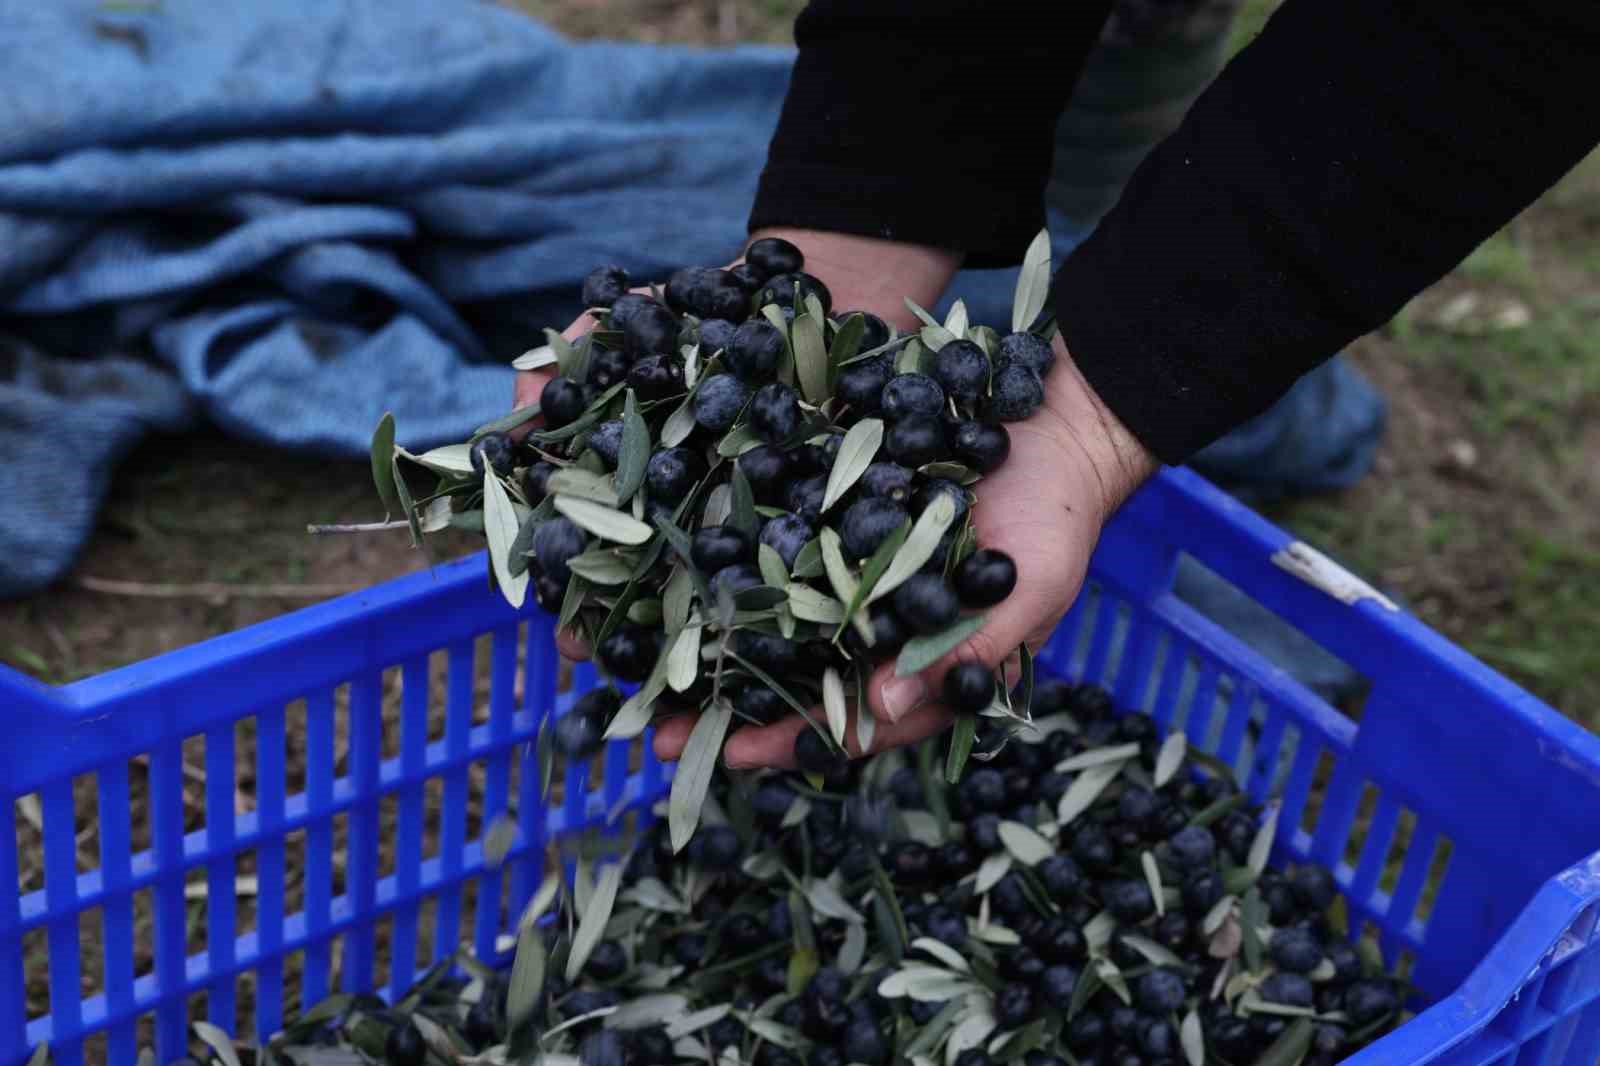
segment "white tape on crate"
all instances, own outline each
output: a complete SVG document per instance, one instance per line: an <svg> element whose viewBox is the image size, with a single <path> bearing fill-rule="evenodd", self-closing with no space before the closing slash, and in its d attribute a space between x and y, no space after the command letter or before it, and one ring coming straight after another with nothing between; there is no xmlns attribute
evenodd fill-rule
<svg viewBox="0 0 1600 1066"><path fill-rule="evenodd" d="M1346 604L1352 605L1363 599L1372 599L1390 611L1398 611L1398 606L1375 588L1316 549L1301 541L1294 541L1273 555L1270 559L1274 564Z"/></svg>

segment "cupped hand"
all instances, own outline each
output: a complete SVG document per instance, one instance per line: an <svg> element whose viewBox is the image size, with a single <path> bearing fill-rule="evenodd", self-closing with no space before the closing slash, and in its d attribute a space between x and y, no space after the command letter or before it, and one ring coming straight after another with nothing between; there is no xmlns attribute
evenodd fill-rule
<svg viewBox="0 0 1600 1066"><path fill-rule="evenodd" d="M869 311L904 332L921 325L904 303L908 298L927 308L935 304L960 265L961 255L947 250L868 237L800 229L772 229L753 232L750 242L767 237L782 237L799 247L805 259L804 270L827 285L836 311ZM542 390L556 372L552 366L538 370L516 373L513 409L538 404ZM571 630L563 630L557 633L558 650L569 659L587 659L588 646ZM586 310L561 333L572 342L593 329L597 320ZM536 418L511 434L518 439L541 424ZM727 264L729 268L743 261L742 256ZM647 286L632 291L648 294ZM649 279L664 284L665 279Z"/></svg>
<svg viewBox="0 0 1600 1066"><path fill-rule="evenodd" d="M944 673L955 663L972 660L996 669L1024 643L1035 650L1047 639L1076 597L1102 526L1118 506L1155 468L1155 461L1101 403L1078 372L1057 337L1057 365L1047 382L1047 405L1028 420L1008 424L1012 447L1006 463L979 483L973 517L979 547L1002 550L1013 558L1019 575L1012 595L988 612L986 624L942 660L917 675L896 678L892 659L876 668L867 688L871 712L877 717L874 751L909 744L948 728L954 714L938 698ZM796 714L769 726L740 728L725 744L725 761L733 768L792 767L794 738L807 724ZM687 741L695 716L681 716L662 723L655 733L655 750L662 759L677 759ZM853 725L847 732L850 754L859 756Z"/></svg>

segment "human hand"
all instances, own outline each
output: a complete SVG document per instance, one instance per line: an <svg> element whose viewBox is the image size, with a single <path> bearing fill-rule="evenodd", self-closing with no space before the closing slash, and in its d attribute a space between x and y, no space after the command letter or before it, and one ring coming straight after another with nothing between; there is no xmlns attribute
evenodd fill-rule
<svg viewBox="0 0 1600 1066"><path fill-rule="evenodd" d="M752 233L750 242L767 237L780 237L796 245L805 257L804 271L822 281L831 292L833 307L841 311L868 311L904 332L917 330L921 324L905 304L906 297L927 308L935 304L960 265L960 254L943 249L838 233L795 229L769 229ZM538 404L542 390L555 373L553 366L537 370L518 372L515 382L514 409ZM587 659L588 646L574 633L564 629L556 635L560 652L570 659ZM586 311L561 333L568 341L575 341L594 328L597 320ZM542 423L537 418L512 433L517 440ZM743 261L742 256L728 264L728 269ZM631 290L648 295L648 286Z"/></svg>
<svg viewBox="0 0 1600 1066"><path fill-rule="evenodd" d="M1046 404L1031 419L1006 424L1012 444L1008 460L982 481L972 516L980 547L1002 550L1015 561L1018 575L1013 594L989 612L986 624L946 657L918 675L897 679L892 659L874 671L866 691L877 722L874 751L913 743L949 727L954 714L937 698L945 671L958 662L974 660L996 669L1023 643L1035 650L1047 639L1077 595L1101 528L1120 504L1154 471L1157 462L1100 401L1076 369L1058 335L1055 341L1057 368L1046 380ZM796 714L766 727L744 727L729 737L724 748L726 763L732 768L793 767L794 738L807 724ZM655 734L655 752L665 760L679 757L696 719L687 714L661 723ZM850 754L860 756L853 727L846 730Z"/></svg>

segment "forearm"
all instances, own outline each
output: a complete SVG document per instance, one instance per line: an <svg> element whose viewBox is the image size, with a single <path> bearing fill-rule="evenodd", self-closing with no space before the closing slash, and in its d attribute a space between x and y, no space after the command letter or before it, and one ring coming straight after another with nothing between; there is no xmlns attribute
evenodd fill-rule
<svg viewBox="0 0 1600 1066"><path fill-rule="evenodd" d="M792 227L858 235L963 252L966 266L989 267L1017 263L1030 240L1044 224L1043 193L1051 162L1055 124L1111 7L1111 0L1039 5L970 0L813 0L796 21L797 61L750 219L751 228Z"/></svg>
<svg viewBox="0 0 1600 1066"><path fill-rule="evenodd" d="M1600 107L1590 85L1593 56L1600 53L1600 7L1554 0L1518 5L1475 3L1394 5L1384 0L1290 0L1196 103L1178 129L1135 171L1118 204L1058 273L1051 297L1065 341L1094 391L1161 460L1175 464L1270 406L1305 372L1382 323L1534 199L1592 148L1600 129Z"/></svg>

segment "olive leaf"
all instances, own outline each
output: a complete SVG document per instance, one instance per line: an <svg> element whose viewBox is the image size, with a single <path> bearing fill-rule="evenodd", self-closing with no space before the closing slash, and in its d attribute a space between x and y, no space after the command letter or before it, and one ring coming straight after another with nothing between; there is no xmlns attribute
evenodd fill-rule
<svg viewBox="0 0 1600 1066"><path fill-rule="evenodd" d="M490 469L486 469L483 480L485 528L491 563L497 584L503 596L513 608L521 608L531 578L526 569L514 575L510 567L511 547L517 538L520 524L510 499L497 475Z"/></svg>
<svg viewBox="0 0 1600 1066"><path fill-rule="evenodd" d="M1032 702L1035 684L1035 670L1032 652L1024 642L1018 649L1020 672L1020 696L1017 701L1018 705L1017 714L1025 721L1032 723Z"/></svg>
<svg viewBox="0 0 1600 1066"><path fill-rule="evenodd" d="M822 333L821 320L808 312L795 317L791 330L796 373L804 399L819 406L828 399L828 361Z"/></svg>
<svg viewBox="0 0 1600 1066"><path fill-rule="evenodd" d="M865 697L862 671L858 669L854 672L857 692L856 704L857 708L856 729L859 750L864 754L872 752L876 731L876 718Z"/></svg>
<svg viewBox="0 0 1600 1066"><path fill-rule="evenodd" d="M758 537L760 530L760 522L756 512L753 492L743 468L735 462L730 483L730 505L729 522L753 540ZM781 588L787 582L773 582Z"/></svg>
<svg viewBox="0 0 1600 1066"><path fill-rule="evenodd" d="M566 981L574 981L581 971L594 947L598 944L610 919L623 872L621 863L611 862L600 876L582 913L577 931L574 935L565 970Z"/></svg>
<svg viewBox="0 0 1600 1066"><path fill-rule="evenodd" d="M493 868L499 868L515 842L517 834L517 821L505 812L501 812L493 820L484 838L482 849L486 864Z"/></svg>
<svg viewBox="0 0 1600 1066"><path fill-rule="evenodd" d="M1211 936L1223 923L1232 912L1234 904L1238 902L1237 897L1230 894L1222 897L1207 913L1202 922L1201 930L1204 936Z"/></svg>
<svg viewBox="0 0 1600 1066"><path fill-rule="evenodd" d="M561 376L578 379L580 352L558 331L547 327L543 332L556 361Z"/></svg>
<svg viewBox="0 0 1600 1066"><path fill-rule="evenodd" d="M948 461L938 461L925 464L918 468L918 472L932 478L941 478L958 482L964 485L969 485L981 479L981 475L962 464Z"/></svg>
<svg viewBox="0 0 1600 1066"><path fill-rule="evenodd" d="M651 441L649 429L643 418L636 410L634 394L631 389L627 391L623 419L623 430L616 474L616 496L619 503L629 502L643 483L647 467L651 454Z"/></svg>
<svg viewBox="0 0 1600 1066"><path fill-rule="evenodd" d="M513 359L511 365L514 370L523 371L531 371L558 364L556 352L553 346L549 344L545 344L527 351Z"/></svg>
<svg viewBox="0 0 1600 1066"><path fill-rule="evenodd" d="M1155 858L1152 852L1147 849L1142 851L1140 859L1142 868L1154 900L1158 916L1164 916L1166 911L1165 901L1159 869Z"/></svg>
<svg viewBox="0 0 1600 1066"><path fill-rule="evenodd" d="M895 367L896 373L903 373L920 372L922 365L923 354L925 347L919 339L912 337L896 356Z"/></svg>
<svg viewBox="0 0 1600 1066"><path fill-rule="evenodd" d="M1092 967L1098 971L1102 980L1125 1005L1131 1005L1132 1001L1131 993L1124 977L1116 963L1109 957L1103 956L1093 960Z"/></svg>
<svg viewBox="0 0 1600 1066"><path fill-rule="evenodd" d="M1205 1045L1200 1015L1192 1007L1185 1016L1180 1027L1180 1041L1188 1066L1205 1066Z"/></svg>
<svg viewBox="0 0 1600 1066"><path fill-rule="evenodd" d="M941 325L936 324L923 326L919 334L923 344L926 348L934 352L940 351L943 347L957 339L953 333Z"/></svg>
<svg viewBox="0 0 1600 1066"><path fill-rule="evenodd" d="M1101 793L1120 773L1127 762L1119 761L1092 766L1079 773L1059 802L1057 812L1057 825L1064 828L1091 806Z"/></svg>
<svg viewBox="0 0 1600 1066"><path fill-rule="evenodd" d="M1250 794L1241 792L1226 796L1205 807L1189 820L1188 825L1208 826L1218 821L1232 811L1248 806L1250 802Z"/></svg>
<svg viewBox="0 0 1600 1066"><path fill-rule="evenodd" d="M749 423L743 423L730 430L717 444L717 454L724 458L734 458L749 448L762 443L754 428Z"/></svg>
<svg viewBox="0 0 1600 1066"><path fill-rule="evenodd" d="M697 424L694 415L692 403L693 395L692 390L673 411L663 424L660 435L661 443L664 447L675 447L683 443L693 432Z"/></svg>
<svg viewBox="0 0 1600 1066"><path fill-rule="evenodd" d="M534 923L528 922L519 933L506 1004L508 1027L514 1033L533 1020L543 988L546 964L546 952L542 931Z"/></svg>
<svg viewBox="0 0 1600 1066"><path fill-rule="evenodd" d="M1075 984L1072 997L1067 1014L1069 1020L1074 1018L1104 985L1096 968L1085 965L1081 971Z"/></svg>
<svg viewBox="0 0 1600 1066"><path fill-rule="evenodd" d="M648 525L620 512L593 501L571 496L556 496L554 500L555 509L589 532L601 538L619 543L633 545L642 544L651 538L652 530Z"/></svg>
<svg viewBox="0 0 1600 1066"><path fill-rule="evenodd" d="M936 663L982 627L987 619L987 614L983 613L960 619L940 632L913 638L904 645L896 660L895 671L896 676L906 676L917 673Z"/></svg>
<svg viewBox="0 0 1600 1066"><path fill-rule="evenodd" d="M953 1066L964 1051L980 1047L998 1025L993 1013L986 1007L972 1009L952 1030L946 1042L944 1057L945 1066ZM938 1003L943 1000L931 1000Z"/></svg>
<svg viewBox="0 0 1600 1066"><path fill-rule="evenodd" d="M603 1024L605 1028L627 1031L653 1028L664 1025L676 1018L683 1016L689 1009L690 1001L688 997L673 993L659 993L634 998L621 1004L614 1013L605 1018Z"/></svg>
<svg viewBox="0 0 1600 1066"><path fill-rule="evenodd" d="M663 654L644 683L624 702L612 719L604 735L605 740L631 739L641 734L651 721L655 703L667 686L667 656Z"/></svg>
<svg viewBox="0 0 1600 1066"><path fill-rule="evenodd" d="M961 338L966 336L969 323L968 311L963 299L958 298L954 301L943 325L945 330L955 338Z"/></svg>
<svg viewBox="0 0 1600 1066"><path fill-rule="evenodd" d="M625 585L630 578L631 567L613 552L602 548L592 548L568 560L568 566L573 572L595 584L605 586Z"/></svg>
<svg viewBox="0 0 1600 1066"><path fill-rule="evenodd" d="M823 917L857 923L865 922L865 918L843 898L838 889L831 881L813 878L806 886L805 899L812 909Z"/></svg>
<svg viewBox="0 0 1600 1066"><path fill-rule="evenodd" d="M667 684L676 692L686 692L693 684L698 674L698 664L703 628L699 626L688 626L681 629L671 646L667 659Z"/></svg>
<svg viewBox="0 0 1600 1066"><path fill-rule="evenodd" d="M372 436L370 448L370 464L374 483L385 509L385 522L401 506L395 488L395 420L391 412L385 412Z"/></svg>
<svg viewBox="0 0 1600 1066"><path fill-rule="evenodd" d="M823 527L818 539L819 551L825 572L836 596L845 603L855 605L858 595L858 586L842 554L840 536L830 527Z"/></svg>
<svg viewBox="0 0 1600 1066"><path fill-rule="evenodd" d="M792 1050L804 1047L807 1041L799 1032L770 1018L754 1016L747 1018L746 1025L749 1030L761 1039L776 1046Z"/></svg>
<svg viewBox="0 0 1600 1066"><path fill-rule="evenodd" d="M1267 919L1267 908L1259 890L1253 885L1244 895L1238 920L1247 968L1253 973L1259 973L1262 966L1263 945L1258 931Z"/></svg>
<svg viewBox="0 0 1600 1066"><path fill-rule="evenodd" d="M558 628L570 628L577 621L579 612L586 603L589 584L579 576L570 577L558 618Z"/></svg>
<svg viewBox="0 0 1600 1066"><path fill-rule="evenodd" d="M668 820L671 843L675 853L682 851L695 831L714 770L718 763L724 738L731 722L733 710L731 704L723 700L712 704L699 716L681 755L671 783Z"/></svg>
<svg viewBox="0 0 1600 1066"><path fill-rule="evenodd" d="M1005 847L1018 861L1026 866L1035 866L1054 855L1056 851L1055 847L1035 830L1019 822L1004 820L999 823L998 834Z"/></svg>
<svg viewBox="0 0 1600 1066"><path fill-rule="evenodd" d="M760 611L775 607L788 602L789 590L766 585L760 585L741 590L733 595L733 602L741 612ZM719 590L725 586L719 586Z"/></svg>
<svg viewBox="0 0 1600 1066"><path fill-rule="evenodd" d="M997 852L987 857L980 866L976 876L975 891L979 896L987 892L1012 868L1012 859L1008 852Z"/></svg>
<svg viewBox="0 0 1600 1066"><path fill-rule="evenodd" d="M956 515L954 500L947 494L941 493L923 510L906 538L902 549L897 552L880 580L876 582L867 598L868 603L881 599L918 572L932 557L946 531L954 522Z"/></svg>
<svg viewBox="0 0 1600 1066"><path fill-rule="evenodd" d="M691 609L694 590L693 580L685 564L680 562L674 565L663 590L663 623L668 634L675 635L686 626Z"/></svg>
<svg viewBox="0 0 1600 1066"><path fill-rule="evenodd" d="M986 325L969 325L966 336L970 340L979 345L992 360L997 350L1000 337L996 330Z"/></svg>
<svg viewBox="0 0 1600 1066"><path fill-rule="evenodd" d="M450 515L447 526L453 528L475 533L484 533L483 511L479 509ZM517 568L513 566L513 573ZM428 532L425 526L423 531Z"/></svg>
<svg viewBox="0 0 1600 1066"><path fill-rule="evenodd" d="M726 1003L702 1009L670 1023L665 1033L668 1037L675 1040L706 1028L728 1016L732 1010L731 1004Z"/></svg>
<svg viewBox="0 0 1600 1066"><path fill-rule="evenodd" d="M1046 302L1050 284L1051 242L1048 230L1044 228L1031 242L1025 254L1014 292L1012 331L1018 332L1028 329L1038 317Z"/></svg>
<svg viewBox="0 0 1600 1066"><path fill-rule="evenodd" d="M793 828L806 820L812 809L810 801L802 796L794 799L785 813L780 824L780 828L785 829Z"/></svg>
<svg viewBox="0 0 1600 1066"><path fill-rule="evenodd" d="M847 431L837 453L826 484L822 508L825 513L845 495L871 464L881 445L884 434L884 424L880 419L869 418L859 421Z"/></svg>
<svg viewBox="0 0 1600 1066"><path fill-rule="evenodd" d="M1247 867L1255 877L1259 877L1265 868L1275 839L1276 830L1282 805L1276 801L1268 804L1265 817L1252 843L1248 854Z"/></svg>
<svg viewBox="0 0 1600 1066"><path fill-rule="evenodd" d="M933 956L950 969L963 973L971 973L971 966L962 954L943 942L931 937L923 936L914 940L910 946Z"/></svg>
<svg viewBox="0 0 1600 1066"><path fill-rule="evenodd" d="M867 943L865 923L852 922L847 924L845 938L836 957L835 967L846 976L851 976L859 970L864 959Z"/></svg>
<svg viewBox="0 0 1600 1066"><path fill-rule="evenodd" d="M824 706L831 734L836 745L843 749L846 734L848 711L842 680L837 670L830 666L824 671L822 689Z"/></svg>
<svg viewBox="0 0 1600 1066"><path fill-rule="evenodd" d="M947 782L953 785L959 782L967 761L971 755L976 732L976 719L974 715L963 714L958 717L953 728L947 758L945 776Z"/></svg>
<svg viewBox="0 0 1600 1066"><path fill-rule="evenodd" d="M814 537L802 546L795 559L792 575L795 579L806 580L824 575L820 540Z"/></svg>
<svg viewBox="0 0 1600 1066"><path fill-rule="evenodd" d="M453 516L451 512L451 496L441 496L428 503L421 519L421 527L423 534L435 533L451 527ZM513 551L510 556L513 572L516 572L518 565L518 555ZM525 567L525 562L520 565Z"/></svg>
<svg viewBox="0 0 1600 1066"><path fill-rule="evenodd" d="M891 325L891 339L878 347L864 351L859 351L848 359L842 359L837 362L840 367L853 365L877 358L892 352L908 343L912 338L906 335L901 335Z"/></svg>
<svg viewBox="0 0 1600 1066"><path fill-rule="evenodd" d="M1137 742L1128 744L1092 749L1057 763L1053 770L1058 773L1074 772L1108 763L1124 761L1138 756L1141 747Z"/></svg>
<svg viewBox="0 0 1600 1066"><path fill-rule="evenodd" d="M787 586L788 605L796 618L822 625L835 625L844 621L844 607L839 601L804 584L797 583Z"/></svg>
<svg viewBox="0 0 1600 1066"><path fill-rule="evenodd" d="M933 315L907 296L903 301L906 307L924 323L931 326L942 326Z"/></svg>
<svg viewBox="0 0 1600 1066"><path fill-rule="evenodd" d="M829 359L831 368L836 372L838 367L850 360L858 353L861 342L865 335L865 319L862 313L856 312L849 315L837 328L829 348Z"/></svg>
<svg viewBox="0 0 1600 1066"><path fill-rule="evenodd" d="M933 1066L932 1060L926 1059L926 1054L938 1048L947 1033L956 1023L967 1008L966 1002L959 1000L950 1000L927 1025L921 1027L914 1038L904 1049L903 1056L915 1066Z"/></svg>
<svg viewBox="0 0 1600 1066"><path fill-rule="evenodd" d="M731 489L728 484L715 486L707 495L701 516L703 526L718 526L726 523L731 513L732 503Z"/></svg>
<svg viewBox="0 0 1600 1066"><path fill-rule="evenodd" d="M232 1039L222 1030L206 1021L194 1021L193 1026L195 1034L217 1053L224 1066L240 1066L240 1060Z"/></svg>
<svg viewBox="0 0 1600 1066"><path fill-rule="evenodd" d="M1153 965L1183 969L1184 962L1178 955L1162 945L1141 935L1133 933L1122 933L1117 937L1121 942L1131 949L1137 952Z"/></svg>
<svg viewBox="0 0 1600 1066"><path fill-rule="evenodd" d="M760 543L757 549L759 568L765 583L774 587L785 588L789 583L789 575L778 552L770 544Z"/></svg>
<svg viewBox="0 0 1600 1066"><path fill-rule="evenodd" d="M398 452L415 463L443 476L459 478L476 476L470 457L470 445L461 443L436 447L417 456L400 448Z"/></svg>
<svg viewBox="0 0 1600 1066"><path fill-rule="evenodd" d="M1256 1061L1256 1066L1297 1066L1310 1051L1314 1035L1314 1025L1310 1018L1300 1017L1290 1024Z"/></svg>
<svg viewBox="0 0 1600 1066"><path fill-rule="evenodd" d="M1183 764L1187 751L1187 737L1181 730L1174 729L1165 740L1158 754L1153 780L1156 787L1161 788L1174 777Z"/></svg>

